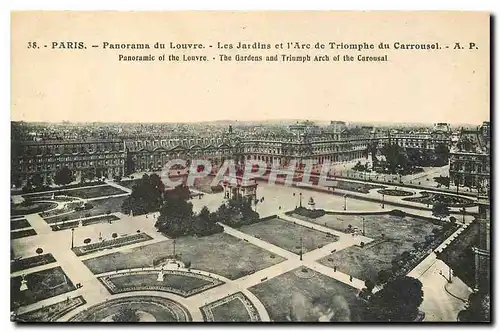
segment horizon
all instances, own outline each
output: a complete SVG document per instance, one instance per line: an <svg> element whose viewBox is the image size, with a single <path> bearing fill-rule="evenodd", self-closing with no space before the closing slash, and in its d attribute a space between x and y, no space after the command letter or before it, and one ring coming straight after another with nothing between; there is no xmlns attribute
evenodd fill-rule
<svg viewBox="0 0 500 332"><path fill-rule="evenodd" d="M297 122L304 122L309 121L316 125L329 125L331 121L338 121L346 123L348 125L353 124L390 125L418 125L431 126L440 123L445 123L452 126L469 125L480 125L484 122L489 122L490 118L489 117L477 123L465 122L446 122L442 121L438 122L395 121L355 121L332 119L328 120L318 119L278 118L255 120L241 120L219 119L200 121L185 121L181 122L173 121L96 121L70 121L66 120L52 121L10 120L11 123L45 124L61 125L66 124L82 125L89 124L100 124L104 125L109 124L123 124L127 125L140 124L150 124L154 125L169 124L186 124L190 125L195 124L233 123L239 123L243 124L250 123L282 122L286 123Z"/></svg>

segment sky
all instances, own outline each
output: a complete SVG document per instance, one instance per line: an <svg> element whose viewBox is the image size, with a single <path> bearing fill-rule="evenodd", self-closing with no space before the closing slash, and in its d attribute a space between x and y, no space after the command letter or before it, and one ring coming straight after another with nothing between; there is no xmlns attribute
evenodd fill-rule
<svg viewBox="0 0 500 332"><path fill-rule="evenodd" d="M260 121L268 119L309 119L319 121L434 123L438 122L478 124L489 119L490 88L489 69L489 16L479 13L347 13L158 13L33 13L14 13L12 18L11 103L11 119L42 122L192 122L221 120ZM275 43L299 41L313 45L318 41L356 42L365 41L378 45L381 40L391 45L396 41L407 43L438 42L452 47L458 41L464 44L473 41L480 47L476 50L405 51L389 50L358 51L314 50L275 50ZM201 51L151 50L103 50L101 44L105 41L112 43L148 43L152 45L157 41L180 43L201 43L214 46ZM329 55L330 62L222 62L217 59L223 53L229 55L305 55ZM117 61L120 55L207 55L210 61L202 63L160 61L139 63ZM236 45L238 41L268 43L273 45L271 50L216 50L217 42ZM332 61L336 54L380 56L387 54L389 61L382 63ZM84 50L51 49L52 41L83 41L89 48ZM48 48L28 49L27 41L35 41ZM92 43L101 46L92 49Z"/></svg>

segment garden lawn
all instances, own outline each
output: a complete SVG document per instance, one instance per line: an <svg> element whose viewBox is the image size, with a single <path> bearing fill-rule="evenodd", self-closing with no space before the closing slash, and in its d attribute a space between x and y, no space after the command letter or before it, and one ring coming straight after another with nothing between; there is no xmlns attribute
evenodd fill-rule
<svg viewBox="0 0 500 332"><path fill-rule="evenodd" d="M252 317L249 312L243 301L247 302L247 305L251 306L251 310L255 312L258 317L257 311L255 308L242 292L237 293L216 301L200 308L205 321L214 322L248 322L252 321ZM256 320L257 316L253 319Z"/></svg>
<svg viewBox="0 0 500 332"><path fill-rule="evenodd" d="M31 227L31 226L27 220L23 218L24 219L11 220L11 230L15 230L25 228Z"/></svg>
<svg viewBox="0 0 500 332"><path fill-rule="evenodd" d="M25 258L18 260L15 261L11 263L11 273L39 266L56 262L56 261L52 254L48 253L47 254L39 255Z"/></svg>
<svg viewBox="0 0 500 332"><path fill-rule="evenodd" d="M123 201L126 197L114 197L110 198L106 198L92 201L88 202L94 206L91 209L82 211L77 211L60 215L53 217L43 219L50 224L65 221L73 220L87 217L91 217L101 215L105 215L109 211L112 213L121 211L121 205Z"/></svg>
<svg viewBox="0 0 500 332"><path fill-rule="evenodd" d="M307 227L277 218L264 220L250 225L244 225L237 230L256 237L262 240L280 247L296 254L299 254L301 250L301 237L302 239L302 252L305 253L332 242L336 242L337 238L331 235L327 237L327 234Z"/></svg>
<svg viewBox="0 0 500 332"><path fill-rule="evenodd" d="M76 289L71 281L64 272L61 267L57 267L48 269L25 275L25 279L27 282L28 290L21 292L20 289L22 277L17 277L11 278L11 307L12 309L44 300Z"/></svg>
<svg viewBox="0 0 500 332"><path fill-rule="evenodd" d="M25 206L22 202L21 204L17 204L11 208L11 217L18 216L22 216L45 211L56 207L58 203L44 202L33 202L26 205Z"/></svg>
<svg viewBox="0 0 500 332"><path fill-rule="evenodd" d="M308 218L292 213L292 217L313 223L342 232L346 230L349 225L362 231L364 219L365 236L372 238L378 238L384 235L389 238L402 239L412 238L412 240L418 242L423 241L424 237L432 232L432 228L440 228L439 222L433 223L427 220L415 217L408 216L404 217L396 216L387 213L385 214L350 215L334 214L329 214L316 218Z"/></svg>
<svg viewBox="0 0 500 332"><path fill-rule="evenodd" d="M118 184L129 189L133 189L134 186L138 184L141 180L142 179L135 179L131 180L125 180L118 182Z"/></svg>
<svg viewBox="0 0 500 332"><path fill-rule="evenodd" d="M81 295L73 298L67 299L32 311L16 316L16 321L37 323L44 322L53 322L67 313L87 303L86 302Z"/></svg>
<svg viewBox="0 0 500 332"><path fill-rule="evenodd" d="M193 295L199 292L223 283L218 281L211 281L203 279L192 273L191 275L166 273L164 275L164 281L162 282L157 281L158 271L146 272L113 275L100 278L101 282L105 285L112 294L132 291L147 290L154 290L170 292L185 297ZM110 283L113 287L108 287Z"/></svg>
<svg viewBox="0 0 500 332"><path fill-rule="evenodd" d="M284 258L272 254L266 250L224 233L220 233L199 238L192 236L184 237L176 239L175 248L176 255L180 255L182 262L191 262L191 268L219 274L230 279L236 279L246 275L253 271L257 271L284 261ZM114 253L83 261L86 266L95 274L122 269L144 267L152 267L154 261L172 255L174 244L172 240L160 242Z"/></svg>
<svg viewBox="0 0 500 332"><path fill-rule="evenodd" d="M386 188L383 186L357 182L353 182L347 181L337 180L337 184L336 188L339 189L363 193L369 193L370 190L375 189Z"/></svg>
<svg viewBox="0 0 500 332"><path fill-rule="evenodd" d="M342 230L346 229L349 224L362 230L362 218L365 218L365 235L376 240L372 243L368 244L363 248L356 246L350 247L329 255L318 261L322 264L331 267L337 266L340 271L362 280L375 280L378 272L382 270L390 269L392 265L392 260L405 251L409 251L414 250L413 243L424 243L426 235L431 235L434 228L441 229L442 227L424 219L412 217L399 217L386 214L384 215L367 215L363 216L347 215L326 215L311 221L333 229Z"/></svg>
<svg viewBox="0 0 500 332"><path fill-rule="evenodd" d="M359 314L362 304L357 297L358 290L341 282L314 271L313 276L308 278L301 278L296 273L303 268L298 268L251 287L249 291L256 295L263 304L267 311L272 321L279 322L284 322L289 321L290 312L297 312L297 306L292 304L292 297L296 292L306 298L304 310L309 311L312 307L312 303L318 303L332 308L336 313L332 320L337 321L359 321ZM314 321L313 317L308 313L303 321Z"/></svg>
<svg viewBox="0 0 500 332"><path fill-rule="evenodd" d="M458 277L471 288L475 288L475 259L472 247L479 247L479 229L480 225L476 222L472 224L463 232L448 246L439 254L436 256L452 268L454 274Z"/></svg>
<svg viewBox="0 0 500 332"><path fill-rule="evenodd" d="M72 189L59 191L54 194L57 195L64 195L74 197L78 197L83 199L87 199L105 196L117 195L121 194L125 194L126 192L118 188L112 186L106 185L97 186L82 188ZM45 193L41 193L39 194L29 195L25 197L31 200L33 200L39 197L43 197L48 195Z"/></svg>
<svg viewBox="0 0 500 332"><path fill-rule="evenodd" d="M11 234L11 240L16 239L22 238L30 236L33 236L37 234L35 230L32 228L27 229L17 231L13 231L9 234Z"/></svg>

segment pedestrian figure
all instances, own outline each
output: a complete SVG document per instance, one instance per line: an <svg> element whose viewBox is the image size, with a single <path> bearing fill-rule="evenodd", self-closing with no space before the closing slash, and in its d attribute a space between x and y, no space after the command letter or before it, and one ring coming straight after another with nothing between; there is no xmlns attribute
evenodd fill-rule
<svg viewBox="0 0 500 332"><path fill-rule="evenodd" d="M337 270L337 266L334 266L334 272L338 271Z"/></svg>
<svg viewBox="0 0 500 332"><path fill-rule="evenodd" d="M351 283L353 281L353 277L351 275L349 280L350 280Z"/></svg>

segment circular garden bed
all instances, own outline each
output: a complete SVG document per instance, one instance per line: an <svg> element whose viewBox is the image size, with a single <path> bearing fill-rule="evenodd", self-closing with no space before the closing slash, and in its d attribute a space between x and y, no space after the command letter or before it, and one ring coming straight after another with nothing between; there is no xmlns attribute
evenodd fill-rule
<svg viewBox="0 0 500 332"><path fill-rule="evenodd" d="M404 200L421 203L422 204L432 205L439 202L444 204L449 207L471 207L476 205L475 201L471 199L463 197L439 193L434 193L430 192L422 191L420 197L416 197L404 198Z"/></svg>
<svg viewBox="0 0 500 332"><path fill-rule="evenodd" d="M377 192L384 195L393 196L400 196L398 197L407 196L412 196L413 194L413 192L403 190L395 189L381 189L383 190L378 190Z"/></svg>
<svg viewBox="0 0 500 332"><path fill-rule="evenodd" d="M49 202L34 202L26 201L22 203L16 204L11 206L11 215L14 216L26 215L43 212L57 207L57 203Z"/></svg>
<svg viewBox="0 0 500 332"><path fill-rule="evenodd" d="M191 317L187 309L180 304L172 300L160 297L152 296L130 296L111 300L95 305L81 312L69 319L70 322L113 322L117 320L123 322L124 320L118 320L117 317L122 316L123 311L128 311L130 318L124 321L135 322L182 322L191 321Z"/></svg>

